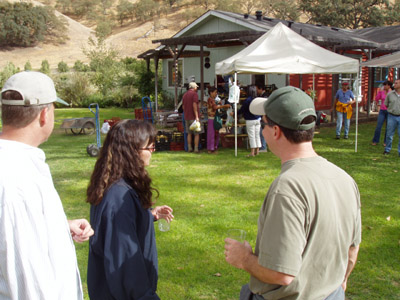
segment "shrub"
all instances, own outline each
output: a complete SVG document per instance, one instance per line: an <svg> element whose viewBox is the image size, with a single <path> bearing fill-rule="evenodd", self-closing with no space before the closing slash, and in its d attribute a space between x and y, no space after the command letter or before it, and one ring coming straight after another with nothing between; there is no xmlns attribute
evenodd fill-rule
<svg viewBox="0 0 400 300"><path fill-rule="evenodd" d="M24 68L25 71L29 71L32 70L32 67L30 62L29 61L25 63Z"/></svg>
<svg viewBox="0 0 400 300"><path fill-rule="evenodd" d="M67 63L66 63L63 61L62 61L58 63L58 70L60 73L64 73L69 71L69 67L68 67Z"/></svg>
<svg viewBox="0 0 400 300"><path fill-rule="evenodd" d="M78 73L74 73L70 75L61 75L56 82L57 87L60 97L67 101L67 102L71 102L73 107L80 107L85 106L84 104L86 100L94 91L88 78L85 74Z"/></svg>
<svg viewBox="0 0 400 300"><path fill-rule="evenodd" d="M47 60L43 60L41 64L41 67L39 71L46 74L50 74L50 66L48 61Z"/></svg>
<svg viewBox="0 0 400 300"><path fill-rule="evenodd" d="M6 80L14 74L20 72L20 69L15 66L12 62L8 62L6 66L3 69L0 74L0 88L2 88Z"/></svg>
<svg viewBox="0 0 400 300"><path fill-rule="evenodd" d="M86 72L90 70L90 68L86 63L85 65L82 61L78 60L74 63L73 69L78 72Z"/></svg>

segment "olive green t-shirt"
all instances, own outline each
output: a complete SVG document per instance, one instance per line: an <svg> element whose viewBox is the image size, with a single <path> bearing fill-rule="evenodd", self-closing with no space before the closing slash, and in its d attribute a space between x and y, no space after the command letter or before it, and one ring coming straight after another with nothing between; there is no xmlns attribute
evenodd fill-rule
<svg viewBox="0 0 400 300"><path fill-rule="evenodd" d="M273 285L261 282L254 277L250 277L250 288L253 293L261 295L266 299L304 299L311 300L324 299L332 292L340 286L343 281L347 267L349 247L358 245L361 241L361 226L360 195L355 181L343 170L321 157L311 157L313 158L294 159L283 164L281 173L271 185L261 209L258 222L258 232L255 250L260 265L276 271L295 276L291 284L287 286Z"/></svg>

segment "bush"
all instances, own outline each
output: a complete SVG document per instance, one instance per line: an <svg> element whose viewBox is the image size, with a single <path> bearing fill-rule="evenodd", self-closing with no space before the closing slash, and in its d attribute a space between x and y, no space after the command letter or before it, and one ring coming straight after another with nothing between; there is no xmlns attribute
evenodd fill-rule
<svg viewBox="0 0 400 300"><path fill-rule="evenodd" d="M53 10L49 7L41 6L34 6L30 4L22 2L10 3L4 1L0 3L0 46L21 46L25 47L34 45L38 42L48 39L55 39L56 42L62 42L67 38L65 34L66 30L65 20L56 17Z"/></svg>
<svg viewBox="0 0 400 300"><path fill-rule="evenodd" d="M56 82L58 92L61 98L68 102L72 103L72 107L80 107L85 106L85 102L90 96L94 91L88 78L85 74L75 73L69 75L61 75Z"/></svg>
<svg viewBox="0 0 400 300"><path fill-rule="evenodd" d="M24 68L25 71L31 71L32 69L31 63L29 61L25 63Z"/></svg>
<svg viewBox="0 0 400 300"><path fill-rule="evenodd" d="M58 70L60 73L64 73L69 71L69 67L68 67L67 63L66 63L62 61L58 63Z"/></svg>
<svg viewBox="0 0 400 300"><path fill-rule="evenodd" d="M0 75L0 88L2 88L4 84L7 80L8 78L17 73L20 72L20 69L16 67L13 63L9 62L7 64L1 72Z"/></svg>
<svg viewBox="0 0 400 300"><path fill-rule="evenodd" d="M39 71L45 74L50 74L50 66L48 61L47 60L43 60L41 64L41 67Z"/></svg>
<svg viewBox="0 0 400 300"><path fill-rule="evenodd" d="M73 69L78 72L87 72L91 69L90 68L86 63L85 65L82 61L78 60L74 63Z"/></svg>

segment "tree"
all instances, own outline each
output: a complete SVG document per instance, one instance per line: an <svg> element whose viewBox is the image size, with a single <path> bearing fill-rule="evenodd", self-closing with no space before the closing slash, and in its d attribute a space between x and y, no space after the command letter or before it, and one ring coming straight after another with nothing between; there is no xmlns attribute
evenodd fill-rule
<svg viewBox="0 0 400 300"><path fill-rule="evenodd" d="M32 66L30 62L31 61L27 61L24 66L24 70L27 71L28 71L32 70Z"/></svg>
<svg viewBox="0 0 400 300"><path fill-rule="evenodd" d="M120 24L122 26L124 21L128 19L129 19L132 21L133 21L134 11L134 4L126 0L121 0L118 6L117 7L117 17Z"/></svg>
<svg viewBox="0 0 400 300"><path fill-rule="evenodd" d="M46 40L48 41L52 40L58 43L65 41L66 37L65 33L66 31L65 20L62 19L55 16L54 11L51 7L34 6L24 2L11 3L5 2L0 2L0 46L33 46L38 42Z"/></svg>
<svg viewBox="0 0 400 300"><path fill-rule="evenodd" d="M308 17L310 23L318 23L323 25L356 29L358 28L373 27L392 24L394 19L398 18L400 15L400 11L396 8L396 4L392 4L387 0L320 0L317 2L313 0L300 0L299 7Z"/></svg>
<svg viewBox="0 0 400 300"><path fill-rule="evenodd" d="M46 74L50 74L50 66L48 60L43 60L41 63L41 67L39 71Z"/></svg>
<svg viewBox="0 0 400 300"><path fill-rule="evenodd" d="M67 63L66 63L63 61L62 61L58 63L58 70L60 73L64 73L69 71L69 67L68 67Z"/></svg>
<svg viewBox="0 0 400 300"><path fill-rule="evenodd" d="M118 53L116 50L107 47L103 39L99 39L95 40L90 37L88 42L90 47L89 49L84 49L83 51L86 56L90 59L91 79L92 83L96 86L103 96L105 96L110 92L118 85L119 79L123 70L120 66L120 64L117 59L118 57Z"/></svg>
<svg viewBox="0 0 400 300"><path fill-rule="evenodd" d="M20 70L20 69L16 67L13 63L9 62L8 62L6 66L4 68L0 73L0 88L2 88L7 79L13 75L21 71Z"/></svg>

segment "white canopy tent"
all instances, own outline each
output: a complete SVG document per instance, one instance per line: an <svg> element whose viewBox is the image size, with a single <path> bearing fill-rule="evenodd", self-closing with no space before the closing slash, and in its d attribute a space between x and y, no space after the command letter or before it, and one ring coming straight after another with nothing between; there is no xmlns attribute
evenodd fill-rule
<svg viewBox="0 0 400 300"><path fill-rule="evenodd" d="M360 71L359 61L355 59L340 55L325 49L311 42L281 23L279 23L270 30L246 48L229 58L217 63L215 67L217 75L235 74L235 85L237 81L237 74L260 74L273 73L296 74L316 74L357 73L357 85L359 85L358 75ZM356 101L357 105L356 114L356 152L357 150L358 107L358 101ZM237 156L237 138L235 129L235 156ZM235 103L235 128L237 125L237 107ZM357 95L360 88L356 88Z"/></svg>
<svg viewBox="0 0 400 300"><path fill-rule="evenodd" d="M394 53L378 57L361 63L362 68L363 67L395 67L399 68L400 66L400 52L396 52Z"/></svg>

